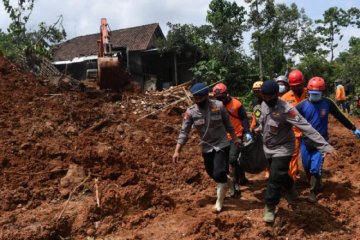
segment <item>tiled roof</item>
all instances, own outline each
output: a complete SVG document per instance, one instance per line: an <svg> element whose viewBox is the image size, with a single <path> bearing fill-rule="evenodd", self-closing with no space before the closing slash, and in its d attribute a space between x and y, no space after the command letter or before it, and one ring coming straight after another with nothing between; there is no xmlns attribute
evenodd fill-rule
<svg viewBox="0 0 360 240"><path fill-rule="evenodd" d="M146 25L123 29L111 31L110 41L114 47L127 47L129 51L147 50L154 47L156 37L157 38L164 38L162 31L158 23L155 23ZM58 46L54 51L54 57L53 61L62 61L71 60L76 57L79 57L93 55L97 55L98 50L97 47L97 41L100 37L100 33L76 37L70 40L64 42L58 45Z"/></svg>

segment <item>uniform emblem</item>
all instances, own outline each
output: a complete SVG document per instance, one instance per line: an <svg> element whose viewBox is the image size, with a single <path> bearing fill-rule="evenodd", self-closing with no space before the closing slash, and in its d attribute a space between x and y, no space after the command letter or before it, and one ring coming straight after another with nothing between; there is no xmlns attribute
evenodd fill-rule
<svg viewBox="0 0 360 240"><path fill-rule="evenodd" d="M291 109L288 114L289 118L294 119L292 120L299 121L300 119L300 117L294 109Z"/></svg>
<svg viewBox="0 0 360 240"><path fill-rule="evenodd" d="M193 124L197 125L201 125L205 124L205 119L199 119L193 122L195 123Z"/></svg>
<svg viewBox="0 0 360 240"><path fill-rule="evenodd" d="M220 109L216 106L212 106L211 108L211 112L218 112Z"/></svg>
<svg viewBox="0 0 360 240"><path fill-rule="evenodd" d="M188 112L185 112L184 114L184 118L182 119L186 120L189 119L189 115Z"/></svg>
<svg viewBox="0 0 360 240"><path fill-rule="evenodd" d="M321 109L320 114L322 117L326 116L327 112L326 109Z"/></svg>
<svg viewBox="0 0 360 240"><path fill-rule="evenodd" d="M257 109L256 109L255 113L255 117L259 118L261 115L261 110Z"/></svg>
<svg viewBox="0 0 360 240"><path fill-rule="evenodd" d="M280 113L279 112L275 112L275 111L271 113L272 116L276 118L280 116Z"/></svg>

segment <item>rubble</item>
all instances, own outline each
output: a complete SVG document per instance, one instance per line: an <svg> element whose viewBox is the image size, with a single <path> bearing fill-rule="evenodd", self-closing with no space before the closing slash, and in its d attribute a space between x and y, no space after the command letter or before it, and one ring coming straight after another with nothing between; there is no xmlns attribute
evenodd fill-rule
<svg viewBox="0 0 360 240"><path fill-rule="evenodd" d="M290 208L285 201L281 201L274 226L266 226L262 221L264 191L266 184L263 174L248 176L252 183L242 188L242 199L225 199L224 212L214 215L211 210L215 201L215 185L205 172L196 134L192 134L182 153L180 162L174 164L171 158L182 119L181 115L191 103L185 91L189 85L177 86L165 91L141 94L133 93L84 92L62 88L55 91L53 87L43 84L34 75L24 72L0 56L0 188L2 200L0 204L0 239L197 239L335 239L356 239L360 234L359 204L359 151L353 151L351 156L346 155L349 151L360 146L351 133L334 120L330 122L330 134L335 140L329 139L340 150L341 160L326 159L324 177L325 188L317 205L311 205L302 197L294 208ZM303 171L297 186L302 196L308 193L308 186ZM354 120L360 125L359 119Z"/></svg>

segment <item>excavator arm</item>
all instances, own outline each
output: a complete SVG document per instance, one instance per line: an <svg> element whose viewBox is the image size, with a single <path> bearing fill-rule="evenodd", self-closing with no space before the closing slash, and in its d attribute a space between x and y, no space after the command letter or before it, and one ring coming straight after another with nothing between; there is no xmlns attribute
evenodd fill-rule
<svg viewBox="0 0 360 240"><path fill-rule="evenodd" d="M111 89L117 91L122 89L129 81L129 77L127 73L122 66L121 66L123 62L119 54L114 53L112 49L112 45L110 41L111 32L107 22L107 18L102 18L100 28L100 39L96 42L98 42L98 57L97 78L97 82L101 90L102 89Z"/></svg>

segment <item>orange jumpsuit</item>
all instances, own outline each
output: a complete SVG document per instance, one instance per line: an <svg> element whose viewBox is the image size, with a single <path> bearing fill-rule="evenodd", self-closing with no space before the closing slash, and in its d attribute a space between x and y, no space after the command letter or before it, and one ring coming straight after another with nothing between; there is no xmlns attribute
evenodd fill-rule
<svg viewBox="0 0 360 240"><path fill-rule="evenodd" d="M346 99L345 90L343 85L338 85L336 88L336 95L335 97L336 101L345 101Z"/></svg>
<svg viewBox="0 0 360 240"><path fill-rule="evenodd" d="M230 102L225 106L229 114L229 118L235 130L235 134L239 137L241 137L243 133L243 128L242 123L240 119L239 113L239 109L242 105L242 103L238 100L233 97L232 97ZM231 135L228 133L227 135L229 140L231 139Z"/></svg>
<svg viewBox="0 0 360 240"><path fill-rule="evenodd" d="M295 141L295 150L293 154L292 159L290 162L289 167L289 174L295 182L299 169L298 163L298 159L300 154L300 142L301 132L298 128L294 127ZM304 88L302 95L299 97L291 90L285 94L280 98L286 101L294 107L302 101L306 99L308 94L306 88Z"/></svg>

